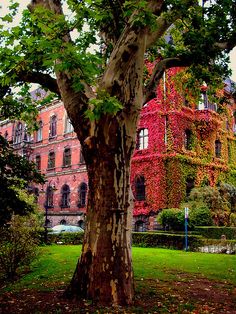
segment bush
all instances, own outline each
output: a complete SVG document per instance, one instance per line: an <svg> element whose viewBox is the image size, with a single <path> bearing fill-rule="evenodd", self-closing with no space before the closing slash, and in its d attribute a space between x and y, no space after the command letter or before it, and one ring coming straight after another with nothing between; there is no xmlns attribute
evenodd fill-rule
<svg viewBox="0 0 236 314"><path fill-rule="evenodd" d="M12 280L16 279L20 272L24 267L29 265L37 255L37 249L38 241L35 236L37 227L38 225L37 220L34 216L28 217L13 216L8 226L1 227L0 232L0 277L8 280Z"/></svg>
<svg viewBox="0 0 236 314"><path fill-rule="evenodd" d="M184 222L185 220L184 215L184 211L180 209L174 208L170 208L172 209L165 209L159 214L157 218L159 223L163 226L164 229L169 229L169 228L173 230L178 231L184 230Z"/></svg>
<svg viewBox="0 0 236 314"><path fill-rule="evenodd" d="M177 249L181 250L184 249L185 243L185 238L184 234L174 234L162 233L154 232L156 233L144 232L133 232L132 235L132 245L136 246L147 247L160 247ZM197 248L203 245L203 241L201 236L195 236L192 235L188 236L188 241L189 249L192 251L199 249Z"/></svg>
<svg viewBox="0 0 236 314"><path fill-rule="evenodd" d="M54 234L48 234L48 243L52 243L67 244L81 244L83 243L84 233L82 232L62 232L64 233Z"/></svg>
<svg viewBox="0 0 236 314"><path fill-rule="evenodd" d="M184 209L177 209L174 208L170 209L165 209L159 214L157 218L159 223L163 226L164 229L170 229L176 231L184 231L185 220L184 213ZM213 223L210 210L206 206L202 205L198 209L195 205L189 208L188 228L189 230L193 230L196 226L205 226L212 225ZM188 205L191 206L191 204Z"/></svg>
<svg viewBox="0 0 236 314"><path fill-rule="evenodd" d="M226 236L226 239L232 240L236 239L236 227L220 227L212 226L210 227L196 227L195 230L199 234L206 238L215 239L221 239L221 236L224 235Z"/></svg>
<svg viewBox="0 0 236 314"><path fill-rule="evenodd" d="M197 226L212 226L213 224L213 222L210 209L205 206L204 206L197 208L193 209L195 208L190 209L189 214L189 224L191 228L192 229L193 229Z"/></svg>

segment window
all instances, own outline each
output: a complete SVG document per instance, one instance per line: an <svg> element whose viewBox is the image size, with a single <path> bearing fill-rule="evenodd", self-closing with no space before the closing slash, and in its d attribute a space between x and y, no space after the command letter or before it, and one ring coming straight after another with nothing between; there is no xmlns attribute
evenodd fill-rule
<svg viewBox="0 0 236 314"><path fill-rule="evenodd" d="M138 132L137 145L137 149L141 149L139 150L146 149L148 146L148 129L142 129Z"/></svg>
<svg viewBox="0 0 236 314"><path fill-rule="evenodd" d="M14 143L16 144L21 143L22 139L23 131L23 127L22 123L19 122L16 127L14 137Z"/></svg>
<svg viewBox="0 0 236 314"><path fill-rule="evenodd" d="M36 168L37 170L41 170L41 156L39 155L37 155L35 159Z"/></svg>
<svg viewBox="0 0 236 314"><path fill-rule="evenodd" d="M207 93L206 91L202 91L200 96L199 107L200 110L208 109L208 98Z"/></svg>
<svg viewBox="0 0 236 314"><path fill-rule="evenodd" d="M66 225L67 223L65 219L63 219L60 221L60 225Z"/></svg>
<svg viewBox="0 0 236 314"><path fill-rule="evenodd" d="M186 131L185 129L184 138L184 146L186 150L191 150L192 148L192 134L191 130L187 129Z"/></svg>
<svg viewBox="0 0 236 314"><path fill-rule="evenodd" d="M135 196L136 200L141 201L141 200L145 200L146 197L145 192L145 180L144 176L137 176L135 179Z"/></svg>
<svg viewBox="0 0 236 314"><path fill-rule="evenodd" d="M4 137L7 141L8 137L8 131L5 131Z"/></svg>
<svg viewBox="0 0 236 314"><path fill-rule="evenodd" d="M85 228L85 224L83 220L79 220L78 222L78 226L82 228L83 230Z"/></svg>
<svg viewBox="0 0 236 314"><path fill-rule="evenodd" d="M65 133L69 133L73 132L73 127L70 120L68 116L66 116L65 121L65 128L64 133L67 134Z"/></svg>
<svg viewBox="0 0 236 314"><path fill-rule="evenodd" d="M142 232L146 231L146 229L145 222L141 220L137 220L139 221L136 221L135 226L135 232Z"/></svg>
<svg viewBox="0 0 236 314"><path fill-rule="evenodd" d="M81 208L86 206L86 201L87 191L88 187L87 189L87 184L83 182L83 183L80 184L78 191L79 196L78 207Z"/></svg>
<svg viewBox="0 0 236 314"><path fill-rule="evenodd" d="M222 157L221 156L221 147L222 145L220 141L218 140L216 140L215 143L215 156L218 158Z"/></svg>
<svg viewBox="0 0 236 314"><path fill-rule="evenodd" d="M38 127L38 129L36 135L36 141L38 142L42 141L43 137L42 139L42 133L43 125L42 121L40 121Z"/></svg>
<svg viewBox="0 0 236 314"><path fill-rule="evenodd" d="M46 201L45 205L48 209L49 208L53 207L53 188L50 186L48 186L46 192Z"/></svg>
<svg viewBox="0 0 236 314"><path fill-rule="evenodd" d="M63 161L63 165L64 167L71 166L71 149L69 148L65 148L64 150Z"/></svg>
<svg viewBox="0 0 236 314"><path fill-rule="evenodd" d="M186 196L188 197L190 195L191 191L194 187L194 179L189 177L186 179Z"/></svg>
<svg viewBox="0 0 236 314"><path fill-rule="evenodd" d="M85 162L84 157L81 149L80 152L80 164L84 164Z"/></svg>
<svg viewBox="0 0 236 314"><path fill-rule="evenodd" d="M51 117L50 120L50 132L49 137L51 138L56 136L57 134L57 118L55 115Z"/></svg>
<svg viewBox="0 0 236 314"><path fill-rule="evenodd" d="M52 169L55 168L55 153L54 152L50 152L48 156L48 169Z"/></svg>
<svg viewBox="0 0 236 314"><path fill-rule="evenodd" d="M68 185L66 184L64 185L63 186L61 192L61 207L68 207L70 206L70 202L69 198L70 194L70 189Z"/></svg>

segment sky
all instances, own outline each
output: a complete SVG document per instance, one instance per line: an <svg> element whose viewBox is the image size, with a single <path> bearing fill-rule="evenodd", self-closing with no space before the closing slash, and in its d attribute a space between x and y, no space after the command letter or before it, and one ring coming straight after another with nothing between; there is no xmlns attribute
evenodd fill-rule
<svg viewBox="0 0 236 314"><path fill-rule="evenodd" d="M236 48L234 48L232 52L230 54L230 67L232 71L232 74L231 79L236 82ZM6 13L6 9L10 1L8 0L3 0L1 4L0 5L3 8L0 8L0 16L2 16ZM20 10L24 9L30 2L30 0L19 0L20 6ZM17 24L19 20L20 19L16 19L14 22L14 24Z"/></svg>

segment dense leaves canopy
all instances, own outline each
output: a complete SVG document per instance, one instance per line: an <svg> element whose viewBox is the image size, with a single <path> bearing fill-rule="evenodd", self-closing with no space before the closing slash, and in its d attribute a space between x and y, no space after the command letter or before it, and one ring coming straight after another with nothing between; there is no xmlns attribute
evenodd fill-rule
<svg viewBox="0 0 236 314"><path fill-rule="evenodd" d="M90 0L80 1L74 0L62 1L70 10L67 16L63 15L62 8L59 1L45 1L33 0L28 10L24 10L21 23L15 27L10 26L16 15L18 6L17 2L12 0L9 6L10 12L1 18L0 33L1 37L0 55L1 59L0 68L0 102L2 115L21 115L24 110L24 118L36 113L30 101L28 83L32 82L37 83L57 94L61 93L55 77L55 72L69 72L71 83L82 99L84 92L87 98L100 98L93 90L105 88L110 95L115 97L123 103L119 96L119 89L112 87L105 86L102 81L106 74L109 63L113 58L114 52L127 36L131 36L132 32L146 37L145 57L154 60L158 60L152 76L145 80L143 100L144 103L155 96L155 89L165 69L174 66L188 66L188 81L185 86L189 88L205 81L217 86L224 75L228 75L228 54L235 47L236 35L236 29L235 25L236 13L235 1L229 0L205 1L201 2L188 0L148 1L124 1ZM100 106L100 102L84 105L79 108L90 116L88 109L93 111L97 104L100 111L112 113L112 102L114 106L114 114L121 109L113 99L108 106ZM136 43L126 47L120 56L124 63L128 62L130 50L135 50ZM17 95L13 87L19 87ZM97 113L95 117L101 115Z"/></svg>

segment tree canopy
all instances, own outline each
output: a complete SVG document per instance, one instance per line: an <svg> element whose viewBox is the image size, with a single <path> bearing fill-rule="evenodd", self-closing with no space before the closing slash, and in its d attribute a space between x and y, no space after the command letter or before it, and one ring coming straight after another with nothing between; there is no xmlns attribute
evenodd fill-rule
<svg viewBox="0 0 236 314"><path fill-rule="evenodd" d="M103 105L97 100L80 108L91 118L91 110L97 116L97 111L112 113L118 112L121 108L114 99L104 102L105 93L97 93L98 86L122 102L119 96L119 90L114 84L110 87L103 83L105 77L114 75L108 67L114 57L114 53L121 42L131 36L136 37L140 34L144 35L146 39L144 52L146 59L157 60L152 76L144 81L143 92L143 104L155 96L156 86L162 77L164 70L176 66L187 67L187 71L191 74L187 83L188 87L210 82L211 86L219 84L220 80L229 74L227 64L229 60L228 55L235 45L236 31L235 27L236 9L235 2L231 0L205 1L200 2L191 0L145 1L110 1L106 0L86 1L69 0L65 1L45 1L33 0L27 9L23 11L22 20L17 26L10 27L10 23L14 20L18 7L17 1L11 0L9 6L10 12L1 18L0 33L1 37L0 48L1 111L3 115L16 114L21 115L23 110L25 119L27 113L36 113L30 99L28 83L37 83L56 94L62 95L54 73L61 71L69 72L73 88L81 98L102 98ZM116 72L116 81L119 86L119 75L125 75L125 67L128 61L130 52L136 50L137 40L120 51L119 57L124 61L124 65L117 71L115 63L112 72ZM59 2L66 3L71 11L67 16L63 15L62 8ZM13 87L20 87L16 93Z"/></svg>

